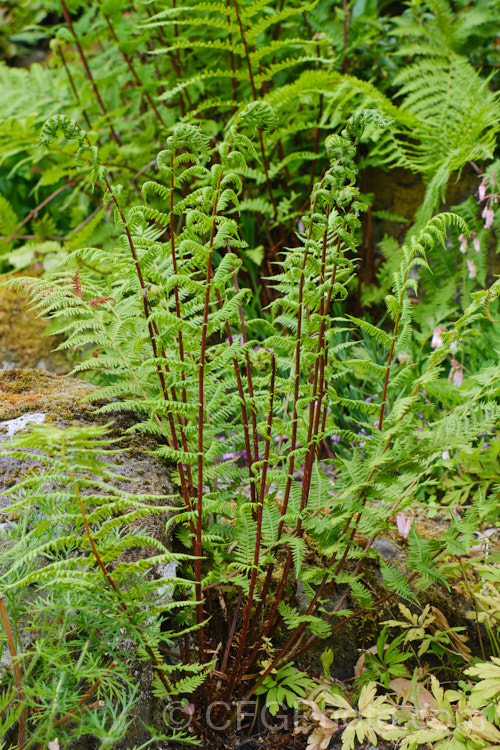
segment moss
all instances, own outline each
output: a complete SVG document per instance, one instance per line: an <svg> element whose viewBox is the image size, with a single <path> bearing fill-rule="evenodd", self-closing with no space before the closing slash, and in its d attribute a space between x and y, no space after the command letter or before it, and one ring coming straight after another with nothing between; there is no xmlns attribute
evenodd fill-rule
<svg viewBox="0 0 500 750"><path fill-rule="evenodd" d="M0 380L2 391L9 393L25 393L34 390L48 389L50 382L49 378L45 377L45 373L35 370L26 368L22 369L9 370L0 374Z"/></svg>
<svg viewBox="0 0 500 750"><path fill-rule="evenodd" d="M52 371L68 371L68 358L63 352L54 352L54 348L63 340L59 337L49 337L47 322L37 317L35 313L31 312L22 293L17 292L8 287L2 287L0 291L0 349L1 357L0 368L22 367L35 366Z"/></svg>
<svg viewBox="0 0 500 750"><path fill-rule="evenodd" d="M51 415L52 420L59 419L65 422L74 420L79 415L88 414L91 407L87 404L81 404L83 398L97 391L96 387L85 382L66 377L52 375L43 371L24 368L0 371L0 421L12 419L27 413L36 411L45 412Z"/></svg>

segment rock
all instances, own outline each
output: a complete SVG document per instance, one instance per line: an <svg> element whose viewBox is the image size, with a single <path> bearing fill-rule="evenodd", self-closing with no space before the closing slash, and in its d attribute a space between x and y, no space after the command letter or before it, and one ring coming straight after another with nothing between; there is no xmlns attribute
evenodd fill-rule
<svg viewBox="0 0 500 750"><path fill-rule="evenodd" d="M97 388L89 383L70 378L52 375L43 371L29 368L17 369L11 368L0 372L0 422L26 416L35 412L53 415L62 426L67 425L76 419L89 420L92 408L88 403L82 404L82 398L98 392Z"/></svg>
<svg viewBox="0 0 500 750"><path fill-rule="evenodd" d="M381 538L377 538L373 543L372 548L378 552L382 558L387 559L392 559L397 558L400 554L400 549L397 544L386 539Z"/></svg>
<svg viewBox="0 0 500 750"><path fill-rule="evenodd" d="M156 446L155 440L143 434L125 434L126 430L139 420L139 416L131 412L98 414L99 388L85 382L32 369L8 369L0 372L0 445L22 430L29 430L30 422L38 424L48 423L61 427L94 424L111 424L111 437L120 437L121 452L112 457L122 476L138 481L134 484L122 479L114 484L131 492L173 496L169 504L173 505L178 492L169 477L169 466L166 461L150 454ZM132 711L130 727L123 739L116 747L126 749L146 742L151 736L144 724L156 725L161 733L165 728L162 718L163 708L151 692L153 675L150 663L137 659L134 642L130 639L128 665L135 682L140 686L138 702ZM36 463L0 454L0 492L6 492L0 498L0 549L10 542L8 534L15 519L10 518L8 489L20 481L25 473L33 468ZM172 532L166 533L165 525L172 512L166 512L161 514L154 513L139 522L141 529L170 548ZM158 553L156 548L142 548L130 549L119 558L128 561L146 558ZM176 572L175 562L156 566L152 573L156 579L172 579ZM71 743L71 750L82 750L93 747L94 738L81 738ZM31 631L18 633L23 649L32 643ZM10 668L10 656L5 649L0 658L0 668ZM163 597L171 597L172 585L171 581L163 586ZM93 402L81 400L91 395ZM159 503L166 504L163 497Z"/></svg>
<svg viewBox="0 0 500 750"><path fill-rule="evenodd" d="M45 422L46 414L34 412L32 413L26 414L11 420L4 421L1 425L2 430L6 432L8 437L10 437L25 429L30 424L41 424Z"/></svg>

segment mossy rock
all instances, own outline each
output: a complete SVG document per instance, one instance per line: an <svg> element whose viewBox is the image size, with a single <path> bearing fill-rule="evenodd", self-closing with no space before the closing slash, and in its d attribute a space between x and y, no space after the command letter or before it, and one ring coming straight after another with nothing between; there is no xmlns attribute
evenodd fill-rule
<svg viewBox="0 0 500 750"><path fill-rule="evenodd" d="M87 404L81 404L82 399L92 394L96 394L98 389L91 384L71 378L53 375L41 370L27 368L0 370L0 421L13 419L30 412L43 412L56 416L66 424L75 419L89 416L91 407Z"/></svg>

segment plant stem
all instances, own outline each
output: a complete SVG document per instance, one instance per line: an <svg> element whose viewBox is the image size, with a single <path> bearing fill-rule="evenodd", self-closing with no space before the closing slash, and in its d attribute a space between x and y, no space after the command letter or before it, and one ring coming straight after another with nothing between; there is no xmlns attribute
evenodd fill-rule
<svg viewBox="0 0 500 750"><path fill-rule="evenodd" d="M80 99L77 88L76 88L72 74L68 66L64 55L62 51L61 45L58 45L58 51L64 68L74 96L76 101L79 106L80 104ZM91 123L86 110L82 108L82 113L85 120L88 128L91 129Z"/></svg>
<svg viewBox="0 0 500 750"><path fill-rule="evenodd" d="M62 192L70 187L73 187L80 178L71 178L62 186L58 188L39 204L27 214L27 216L18 225L8 237L4 239L4 244L7 245L14 239L15 239L20 229L28 223L32 218L36 217L39 211L41 210Z"/></svg>
<svg viewBox="0 0 500 750"><path fill-rule="evenodd" d="M270 352L271 358L270 400L266 426L266 431L264 455L256 522L256 534L253 564L247 602L243 617L243 622L239 640L238 650L234 662L234 666L228 684L225 697L230 696L240 672L241 661L245 647L250 621L251 610L254 603L254 595L259 567L259 561L261 552L262 530L263 511L267 472L269 460L275 389L276 363L274 352Z"/></svg>
<svg viewBox="0 0 500 750"><path fill-rule="evenodd" d="M64 450L64 446L62 446L62 459L66 469L69 478L72 483L73 487L79 506L87 537L91 548L97 563L105 579L109 586L119 599L119 606L126 615L131 618L130 610L127 604L123 600L122 593L113 579L108 572L98 551L89 525L85 508L76 479L69 467ZM143 640L145 649L147 652L159 678L168 693L172 693L172 687L162 670L161 665L148 641L147 637L142 628L136 626L137 631L141 636Z"/></svg>
<svg viewBox="0 0 500 750"><path fill-rule="evenodd" d="M238 0L233 0L233 3L240 32L241 39L245 50L245 56L253 98L254 102L258 100L250 56L249 48L245 32L241 18L238 4ZM277 207L273 193L269 176L269 172L267 158L265 152L263 137L262 128L258 128L258 132L261 155L267 190L273 211L275 221L277 217Z"/></svg>
<svg viewBox="0 0 500 750"><path fill-rule="evenodd" d="M200 350L200 362L198 374L198 431L197 484L196 533L194 551L195 556L194 567L196 607L196 617L199 628L199 644L200 662L205 663L205 645L204 630L202 626L203 620L203 596L201 584L203 495L203 443L205 410L204 399L204 383L209 312L210 298L212 282L212 262L213 246L215 235L218 198L224 170L221 168L219 174L216 190L215 190L211 230L208 248L209 252L207 262L201 343Z"/></svg>
<svg viewBox="0 0 500 750"><path fill-rule="evenodd" d="M143 300L144 310L147 322L149 335L153 352L155 359L158 359L158 355L155 337L159 336L158 328L155 321L150 322L149 317L149 312L147 300L147 290L143 277L138 258L128 224L114 192L106 176L104 179L106 187L109 193L124 226L129 246L140 285L143 295ZM188 511L192 510L183 468L179 462L178 466L181 485L181 489L186 507ZM167 418L169 422L174 449L179 451L179 445L172 414L168 411ZM168 395L165 381L163 373L158 363L157 370L164 400L168 402ZM164 366L168 373L168 368L164 352L163 351ZM193 532L195 528L191 525ZM192 525L192 518L189 523Z"/></svg>
<svg viewBox="0 0 500 750"><path fill-rule="evenodd" d="M71 18L64 0L61 0L61 5L64 17L70 31L73 37L84 69L102 113L107 118L108 114L96 83L90 70L85 54L76 34ZM111 136L118 146L121 146L121 141L114 129L113 124L109 121L109 125Z"/></svg>
<svg viewBox="0 0 500 750"><path fill-rule="evenodd" d="M118 47L123 58L133 77L135 82L139 88L143 90L145 96L149 104L153 110L161 125L166 129L167 127L154 101L147 90L145 89L129 55L121 48L120 43L109 16L101 10L104 19L114 40ZM101 2L98 0L99 7L101 7Z"/></svg>
<svg viewBox="0 0 500 750"><path fill-rule="evenodd" d="M342 71L344 75L347 75L349 70L349 63L347 55L348 47L349 22L348 18L348 0L343 0L343 42L344 58L342 64Z"/></svg>

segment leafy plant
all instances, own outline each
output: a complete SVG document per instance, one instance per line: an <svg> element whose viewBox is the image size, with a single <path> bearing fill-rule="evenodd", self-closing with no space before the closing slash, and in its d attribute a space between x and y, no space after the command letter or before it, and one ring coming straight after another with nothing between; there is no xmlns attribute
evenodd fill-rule
<svg viewBox="0 0 500 750"><path fill-rule="evenodd" d="M351 750L356 740L361 743L366 738L373 744L377 744L377 735L387 741L397 741L399 747L410 750L423 746L437 750L476 750L487 747L497 747L500 736L498 703L498 658L466 669L468 675L482 678L479 682L462 686L462 690L444 689L434 674L430 678L430 691L418 679L415 670L412 681L396 678L391 686L393 694L377 695L377 685L373 682L364 685L357 701L350 702L346 697L325 688L313 691L312 697L300 701L308 707L296 729L297 733L308 734L307 750L326 750L333 735L342 730L342 749Z"/></svg>
<svg viewBox="0 0 500 750"><path fill-rule="evenodd" d="M418 657L430 652L441 658L445 652L449 652L460 655L462 660L470 661L470 650L466 644L467 638L462 632L463 628L457 627L451 628L443 614L435 607L428 605L419 614L413 613L404 604L399 603L399 608L404 620L389 620L385 622L386 626L403 629L402 645L420 643L417 653Z"/></svg>
<svg viewBox="0 0 500 750"><path fill-rule="evenodd" d="M307 700L301 702L311 707L310 719L315 724L307 726L302 725L300 731L305 733L310 732L308 739L307 750L326 750L330 743L331 736L342 728L342 750L352 750L356 742L370 741L372 745L377 745L379 737L385 737L387 732L392 728L391 723L396 712L396 706L388 702L385 696L376 696L377 687L373 681L363 686L356 706L350 703L345 696L324 690L317 698L318 702Z"/></svg>
<svg viewBox="0 0 500 750"><path fill-rule="evenodd" d="M17 436L1 452L30 463L33 467L19 483L8 489L10 518L17 518L4 538L0 558L1 583L0 612L14 675L4 672L1 679L5 712L0 721L3 736L18 721L17 746L45 747L57 738L62 744L90 733L103 740L103 747L110 747L124 735L132 717L131 711L140 696L127 666L136 658L151 660L156 682L172 692L171 670L160 655L159 644L173 638L173 634L159 629L165 613L188 604L163 598L165 582L146 575L156 564L182 560L141 529L140 520L152 514L166 512L165 498L127 491L121 484L127 480L112 462L119 450L107 436L107 427L93 426L61 429L51 425L33 425L30 432ZM134 562L126 559L125 551L146 546L155 552ZM194 689L203 677L203 667L185 676L185 689Z"/></svg>
<svg viewBox="0 0 500 750"><path fill-rule="evenodd" d="M88 244L112 249L117 235L111 223L100 222L102 210L89 182L76 170L70 153L62 146L56 162L37 148L39 127L58 112L84 123L114 179L121 182L127 203L136 199L146 181L158 178L155 158L172 126L180 122L199 125L210 137L223 140L248 104L271 106L274 118L256 129L256 147L259 157L241 177L240 232L246 244L237 250L246 267L240 283L253 289L253 316L259 316L275 294L265 278L279 271L279 253L284 246L297 245L295 229L308 204L314 180L329 166L323 143L325 136L340 129L352 110L370 107L394 121L392 133L367 125L362 136L362 167L377 164L389 169L400 163L424 175L428 190L415 229L420 229L435 210L453 170L460 170L472 159L487 159L493 152L500 110L492 79L472 67L478 60L477 38L494 48L494 37L486 31L492 11L473 7L456 13L444 3L410 6L401 16L390 7L359 1L335 8L329 0L302 3L262 2L200 3L190 0L179 6L168 2L125 4L116 0L96 3L37 1L35 16L25 10L34 3L18 3L5 15L6 29L13 29L21 43L45 34L50 50L45 63L23 70L1 66L0 188L6 220L0 219L2 270L31 267L51 269L55 258ZM429 49L433 59L422 62ZM32 22L45 20L43 29Z"/></svg>
<svg viewBox="0 0 500 750"><path fill-rule="evenodd" d="M255 692L256 695L265 695L265 702L271 716L275 716L280 708L281 705L285 704L291 708L297 708L299 704L299 698L306 696L307 692L311 690L315 683L304 673L296 669L293 665L289 664L269 673ZM266 668L267 664L263 662L262 666Z"/></svg>
<svg viewBox="0 0 500 750"><path fill-rule="evenodd" d="M368 683L379 682L388 689L390 680L409 674L408 673L405 663L413 654L403 651L401 647L404 641L404 634L393 638L389 644L387 643L389 632L388 628L384 627L380 635L377 639L376 648L376 652L367 651L364 655L364 669L358 680L358 685L364 685Z"/></svg>

